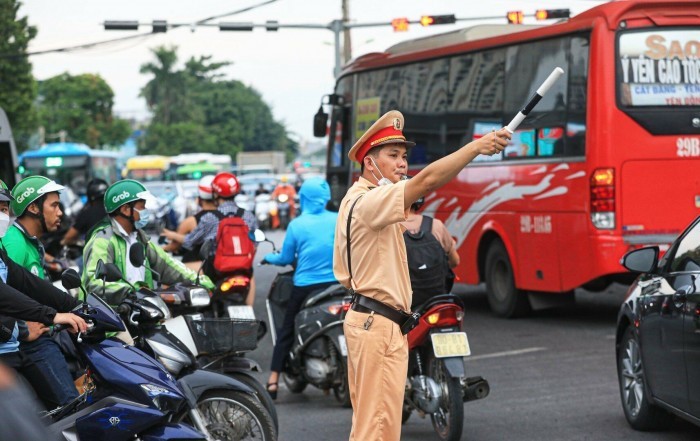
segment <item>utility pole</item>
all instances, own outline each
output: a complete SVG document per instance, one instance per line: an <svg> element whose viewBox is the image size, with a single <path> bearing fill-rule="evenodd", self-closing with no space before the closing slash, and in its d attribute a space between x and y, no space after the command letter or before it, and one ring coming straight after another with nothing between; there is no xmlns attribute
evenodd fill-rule
<svg viewBox="0 0 700 441"><path fill-rule="evenodd" d="M343 64L347 63L351 60L352 56L352 52L351 37L350 29L347 25L350 19L349 14L349 0L342 0L342 19L344 26L343 34L344 34L343 54L344 56Z"/></svg>

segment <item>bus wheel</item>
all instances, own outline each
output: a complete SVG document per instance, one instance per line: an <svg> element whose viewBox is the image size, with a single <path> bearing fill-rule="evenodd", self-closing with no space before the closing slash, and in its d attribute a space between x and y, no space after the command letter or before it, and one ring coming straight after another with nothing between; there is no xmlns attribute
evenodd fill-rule
<svg viewBox="0 0 700 441"><path fill-rule="evenodd" d="M498 317L511 318L520 317L528 314L531 310L529 300L525 292L516 288L514 281L514 277L513 268L510 262L506 248L500 240L496 240L491 244L486 256L485 265L485 275L487 290L487 297L491 309Z"/></svg>

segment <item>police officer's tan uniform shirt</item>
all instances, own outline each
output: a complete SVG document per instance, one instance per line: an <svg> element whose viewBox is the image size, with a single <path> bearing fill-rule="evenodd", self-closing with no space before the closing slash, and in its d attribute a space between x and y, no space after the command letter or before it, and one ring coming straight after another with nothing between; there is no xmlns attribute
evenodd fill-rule
<svg viewBox="0 0 700 441"><path fill-rule="evenodd" d="M350 276L347 263L347 217L353 203L360 195L364 194L355 206L351 223L351 237L352 288L359 293L404 311L409 311L412 296L405 244L402 234L403 228L400 223L406 220L409 211L404 209L404 191L407 180L392 185L376 186L361 176L348 191L341 203L336 227L334 255L334 273L337 280L346 287L350 289Z"/></svg>

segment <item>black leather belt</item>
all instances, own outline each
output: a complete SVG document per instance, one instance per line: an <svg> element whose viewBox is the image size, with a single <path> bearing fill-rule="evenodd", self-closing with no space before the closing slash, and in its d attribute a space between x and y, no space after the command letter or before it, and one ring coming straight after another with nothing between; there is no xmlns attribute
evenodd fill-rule
<svg viewBox="0 0 700 441"><path fill-rule="evenodd" d="M376 313L390 320L395 323L400 327L402 334L405 335L418 324L419 313L409 314L386 305L376 300L354 292L353 299L351 308L356 311L362 313Z"/></svg>

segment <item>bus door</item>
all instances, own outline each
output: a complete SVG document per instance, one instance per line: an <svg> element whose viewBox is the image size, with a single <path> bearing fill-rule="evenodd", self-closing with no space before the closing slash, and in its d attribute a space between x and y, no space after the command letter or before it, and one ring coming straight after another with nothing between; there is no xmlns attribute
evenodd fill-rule
<svg viewBox="0 0 700 441"><path fill-rule="evenodd" d="M11 189L19 179L17 172L18 165L16 147L13 138L9 121L4 111L0 107L0 177L6 184Z"/></svg>

